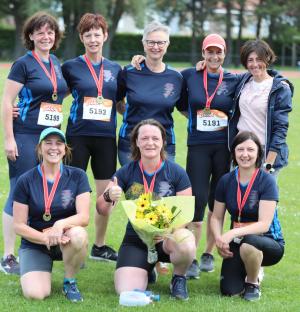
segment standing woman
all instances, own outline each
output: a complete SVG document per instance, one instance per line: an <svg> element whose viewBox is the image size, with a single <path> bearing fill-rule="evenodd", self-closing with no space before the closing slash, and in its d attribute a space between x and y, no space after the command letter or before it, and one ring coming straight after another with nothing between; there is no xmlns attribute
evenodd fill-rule
<svg viewBox="0 0 300 312"><path fill-rule="evenodd" d="M269 70L268 67L275 61L276 57L273 51L265 41L261 40L249 40L242 46L241 53L241 62L248 72L238 86L235 95L235 103L233 116L229 124L229 139L231 143L237 132L248 130L256 134L264 148L264 167L267 172L274 172L276 178L279 171L282 167L287 165L288 157L288 147L286 143L286 139L288 128L288 114L292 109L292 101L293 85L285 78Z"/></svg>
<svg viewBox="0 0 300 312"><path fill-rule="evenodd" d="M106 21L103 16L98 14L86 13L81 19L78 26L78 30L81 41L85 48L85 54L65 62L62 67L63 74L66 80L73 97L73 101L71 109L66 133L68 143L72 149L72 158L71 165L86 170L90 159L96 187L97 197L101 195L108 184L109 180L116 170L116 159L117 155L116 140L116 109L117 77L122 68L119 65L103 57L102 53L103 45L108 36L108 29ZM117 253L110 247L105 244L105 237L108 221L108 216L101 216L95 212L96 239L91 251L91 258L98 260L116 261L117 257Z"/></svg>
<svg viewBox="0 0 300 312"><path fill-rule="evenodd" d="M211 220L211 227L215 238L218 251L223 258L220 283L221 293L229 296L241 294L245 300L251 301L258 300L261 294L258 277L261 266L269 266L278 263L284 254L284 242L277 214L278 190L274 177L261 168L263 157L263 150L256 135L248 131L243 131L238 134L233 141L231 153L235 170L225 175L219 180L216 191L214 211ZM224 217L227 209L231 217L230 231L223 231Z"/></svg>
<svg viewBox="0 0 300 312"><path fill-rule="evenodd" d="M27 20L24 26L23 33L24 46L29 50L25 55L20 58L13 64L6 82L3 94L2 109L4 136L4 144L9 166L10 192L3 213L3 223L4 255L1 261L0 269L7 274L19 274L19 266L14 255L15 234L13 230L12 207L12 197L17 179L21 174L34 167L37 163L37 159L35 153L35 146L37 145L41 131L47 127L52 126L59 127L62 121L62 102L67 90L67 85L62 75L59 61L54 55L50 54L50 50L55 50L58 46L61 36L57 22L53 16L43 12L38 12ZM12 115L14 104L18 96L18 102L19 114L18 118L13 120Z"/></svg>
<svg viewBox="0 0 300 312"><path fill-rule="evenodd" d="M42 131L37 148L38 157L40 161L39 165L25 173L18 179L15 189L13 211L14 226L16 233L22 237L20 251L20 268L22 292L27 299L43 299L50 295L51 289L51 273L54 260L63 260L65 272L63 291L67 299L73 302L83 301L77 286L75 275L84 261L87 251L87 233L84 227L88 226L89 218L90 188L86 173L80 169L61 164L64 159L69 160L71 156L70 148L66 145L65 135L60 129L50 127Z"/></svg>
<svg viewBox="0 0 300 312"><path fill-rule="evenodd" d="M204 59L206 67L203 71L198 71L194 68L185 69L182 73L184 81L182 101L179 110L188 117L188 139L187 141L188 149L186 169L192 184L192 188L196 201L194 220L191 226L193 226L197 246L200 240L206 204L209 208L207 222L207 237L206 248L200 259L200 271L212 272L214 269L214 259L212 253L214 245L214 239L209 226L214 202L214 194L216 185L221 176L229 171L229 154L227 128L229 119L233 105L233 99L236 87L241 77L224 71L222 65L224 61L226 49L226 44L223 38L216 34L210 34L203 40L202 49L202 55ZM199 271L198 262L195 258L186 276L192 278L199 278Z"/></svg>
<svg viewBox="0 0 300 312"><path fill-rule="evenodd" d="M169 159L175 160L175 139L173 118L172 113L180 97L182 85L182 75L168 66L163 62L163 58L167 51L169 44L169 28L155 21L145 27L142 41L146 57L144 61L141 65L141 70L129 65L124 68L119 79L119 84L120 90L118 99L121 100L126 96L126 106L121 102L119 102L118 111L123 113L123 123L120 129L118 145L118 155L120 164L123 165L130 162L130 134L135 125L142 120L152 118L160 122L166 130L167 134L167 144L166 149Z"/></svg>

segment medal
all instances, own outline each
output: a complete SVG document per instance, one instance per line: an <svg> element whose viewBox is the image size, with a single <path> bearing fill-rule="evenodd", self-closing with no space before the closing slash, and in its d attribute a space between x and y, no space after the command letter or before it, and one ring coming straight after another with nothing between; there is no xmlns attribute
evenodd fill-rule
<svg viewBox="0 0 300 312"><path fill-rule="evenodd" d="M100 104L98 105L103 104L104 99L103 96L97 96L96 100L97 104Z"/></svg>
<svg viewBox="0 0 300 312"><path fill-rule="evenodd" d="M57 93L57 79L56 74L53 63L51 57L49 57L51 76L49 73L47 69L39 57L33 49L32 52L31 50L33 56L39 64L40 66L43 70L46 75L49 79L53 87L53 92L51 97L53 101L57 101L58 96Z"/></svg>
<svg viewBox="0 0 300 312"><path fill-rule="evenodd" d="M103 84L104 76L104 72L103 57L102 60L99 75L99 77L97 77L94 67L93 67L91 62L87 56L85 53L84 58L91 74L93 78L97 88L97 91L98 95L96 99L96 103L100 105L104 103L104 98L102 95Z"/></svg>
<svg viewBox="0 0 300 312"><path fill-rule="evenodd" d="M148 248L147 261L147 262L151 264L156 263L158 259L158 255L156 250L155 247L150 247L152 248Z"/></svg>
<svg viewBox="0 0 300 312"><path fill-rule="evenodd" d="M53 92L52 96L52 100L55 102L56 100L57 102L58 96L56 92Z"/></svg>
<svg viewBox="0 0 300 312"><path fill-rule="evenodd" d="M51 214L49 213L44 213L43 216L43 220L47 222L51 220Z"/></svg>
<svg viewBox="0 0 300 312"><path fill-rule="evenodd" d="M203 111L203 116L207 117L211 115L211 111L210 108L204 108Z"/></svg>

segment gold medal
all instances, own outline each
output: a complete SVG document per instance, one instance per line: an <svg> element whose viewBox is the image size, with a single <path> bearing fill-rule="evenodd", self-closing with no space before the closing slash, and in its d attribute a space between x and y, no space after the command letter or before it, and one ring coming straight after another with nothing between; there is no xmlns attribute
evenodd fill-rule
<svg viewBox="0 0 300 312"><path fill-rule="evenodd" d="M43 220L47 222L51 220L51 214L50 213L46 213L46 211L43 215Z"/></svg>
<svg viewBox="0 0 300 312"><path fill-rule="evenodd" d="M206 116L207 117L211 115L211 110L208 108L204 108L203 111L203 116Z"/></svg>
<svg viewBox="0 0 300 312"><path fill-rule="evenodd" d="M52 96L52 100L55 101L57 101L58 97L57 93L55 92L53 92Z"/></svg>
<svg viewBox="0 0 300 312"><path fill-rule="evenodd" d="M104 98L101 96L97 96L97 100L96 98L97 104L103 104Z"/></svg>

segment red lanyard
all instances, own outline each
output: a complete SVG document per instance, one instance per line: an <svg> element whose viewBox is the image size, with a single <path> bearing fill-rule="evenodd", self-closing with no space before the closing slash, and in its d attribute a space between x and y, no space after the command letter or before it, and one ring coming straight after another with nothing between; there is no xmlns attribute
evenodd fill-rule
<svg viewBox="0 0 300 312"><path fill-rule="evenodd" d="M216 93L222 82L223 78L223 70L221 66L220 69L220 73L218 83L216 87L216 88L211 96L208 95L207 77L208 73L206 68L204 69L203 78L203 83L206 95L206 104L205 108L208 109L210 109L210 106L213 99Z"/></svg>
<svg viewBox="0 0 300 312"><path fill-rule="evenodd" d="M49 57L50 64L50 68L51 76L45 66L39 57L35 52L33 49L32 52L31 50L33 56L39 64L51 82L51 83L53 87L52 100L55 101L56 101L58 97L57 92L57 80L55 71L53 63L51 59L51 57Z"/></svg>
<svg viewBox="0 0 300 312"><path fill-rule="evenodd" d="M43 166L41 166L42 175L43 183L44 202L45 206L45 211L43 215L44 222L45 221L50 221L51 219L51 206L57 187L61 176L60 174L60 170L57 174L55 178L53 186L49 196L47 181Z"/></svg>
<svg viewBox="0 0 300 312"><path fill-rule="evenodd" d="M237 189L237 202L239 213L238 218L238 222L240 222L241 216L242 211L250 193L255 180L257 175L259 171L258 167L253 174L244 194L243 199L241 195L240 182L240 171L238 170Z"/></svg>
<svg viewBox="0 0 300 312"><path fill-rule="evenodd" d="M162 161L161 159L160 159L159 163L155 170L155 173L150 183L150 187L149 187L146 179L144 173L143 166L141 160L139 161L139 165L143 178L144 189L145 193L153 193L155 181L157 172L161 165Z"/></svg>
<svg viewBox="0 0 300 312"><path fill-rule="evenodd" d="M100 69L99 78L98 78L94 69L91 62L85 54L84 57L85 60L91 74L94 80L97 87L98 92L98 96L97 99L101 100L103 99L102 94L103 84L104 76L103 59L102 57L102 63Z"/></svg>

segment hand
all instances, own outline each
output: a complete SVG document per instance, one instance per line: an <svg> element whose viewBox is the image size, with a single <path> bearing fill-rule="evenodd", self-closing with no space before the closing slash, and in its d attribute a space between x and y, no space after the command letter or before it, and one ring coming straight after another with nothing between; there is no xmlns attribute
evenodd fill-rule
<svg viewBox="0 0 300 312"><path fill-rule="evenodd" d="M19 107L15 106L14 105L12 112L13 119L17 119L19 116L20 115L19 110L20 110Z"/></svg>
<svg viewBox="0 0 300 312"><path fill-rule="evenodd" d="M68 237L64 235L64 229L60 221L56 221L53 226L48 230L44 233L47 235L48 243L47 247L55 246L60 244L64 244L67 242L69 238Z"/></svg>
<svg viewBox="0 0 300 312"><path fill-rule="evenodd" d="M157 244L165 239L163 238L165 237L159 236L161 235L156 235L153 239L154 243Z"/></svg>
<svg viewBox="0 0 300 312"><path fill-rule="evenodd" d="M201 71L205 69L206 65L206 61L203 60L196 63L196 69L197 71Z"/></svg>
<svg viewBox="0 0 300 312"><path fill-rule="evenodd" d="M16 161L17 157L19 156L18 151L17 145L15 140L13 137L12 139L6 140L5 141L4 145L5 153L8 159L12 161Z"/></svg>
<svg viewBox="0 0 300 312"><path fill-rule="evenodd" d="M137 69L137 70L141 70L141 68L140 63L141 63L145 60L145 56L141 55L137 55L133 56L133 57L131 61L131 65Z"/></svg>
<svg viewBox="0 0 300 312"><path fill-rule="evenodd" d="M216 246L221 257L226 258L232 257L233 255L233 254L230 250L229 242L225 239L224 240L223 235L216 239Z"/></svg>
<svg viewBox="0 0 300 312"><path fill-rule="evenodd" d="M114 202L118 201L121 198L122 194L122 189L118 186L117 177L114 177L113 184L109 190L109 195L110 199Z"/></svg>

